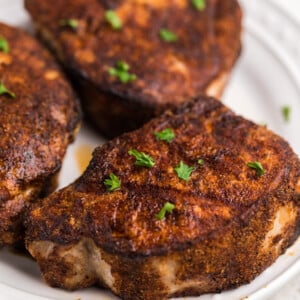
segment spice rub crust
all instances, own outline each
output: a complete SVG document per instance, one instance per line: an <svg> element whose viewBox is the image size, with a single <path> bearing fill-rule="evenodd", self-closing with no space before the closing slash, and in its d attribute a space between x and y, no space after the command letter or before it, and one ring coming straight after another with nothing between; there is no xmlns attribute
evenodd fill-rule
<svg viewBox="0 0 300 300"><path fill-rule="evenodd" d="M236 0L223 1L219 0L207 0L204 11L195 10L190 0L161 1L139 0L108 1L88 0L68 0L60 1L54 7L49 1L33 0L26 0L26 7L34 21L40 36L54 51L75 81L75 86L81 95L83 107L92 123L106 136L113 137L123 132L135 129L169 108L188 101L192 97L204 94L220 97L232 68L239 55L241 46L241 10ZM116 76L112 76L109 71L120 60L125 61L130 68L129 72L136 76L136 80L124 83ZM107 10L113 10L122 23L122 28L115 31L106 19ZM177 39L171 43L163 40L159 32L164 28L176 35ZM61 20L72 20L79 20L76 29L61 25Z"/></svg>
<svg viewBox="0 0 300 300"><path fill-rule="evenodd" d="M33 38L21 30L0 23L0 36L9 48L0 50L0 83L10 92L0 93L0 212L0 245L11 245L21 241L23 237L22 228L22 221L25 208L41 193L53 188L55 176L60 169L67 146L72 140L79 123L80 116L78 103L74 93L52 56Z"/></svg>
<svg viewBox="0 0 300 300"><path fill-rule="evenodd" d="M299 202L295 196L300 174L300 162L286 141L267 129L238 116L218 101L211 98L199 98L147 123L143 128L115 139L96 149L91 162L84 174L70 186L50 196L43 204L32 209L27 221L27 248L40 265L45 280L51 285L72 289L88 286L95 283L109 288L123 299L163 299L174 296L195 295L222 290L238 286L251 280L259 274L277 258L297 236L297 223L299 219ZM154 164L149 162L144 166L137 165L135 156L131 155L133 149L152 158ZM121 182L119 189L108 191L104 182L113 173ZM180 178L175 169L182 162L193 169L185 180ZM171 141L158 140L155 134L167 128L171 129L175 136ZM263 175L249 166L249 162L260 162L264 171ZM175 205L161 218L156 216L167 203Z"/></svg>

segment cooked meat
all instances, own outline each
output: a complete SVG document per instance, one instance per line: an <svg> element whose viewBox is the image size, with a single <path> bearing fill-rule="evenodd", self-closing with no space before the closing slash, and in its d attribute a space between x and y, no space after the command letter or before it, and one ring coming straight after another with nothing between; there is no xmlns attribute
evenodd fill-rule
<svg viewBox="0 0 300 300"><path fill-rule="evenodd" d="M241 10L236 0L207 0L204 12L194 8L191 0L174 0L170 1L150 0L128 0L116 1L94 0L63 0L53 5L51 1L35 0L25 0L26 6L34 21L40 36L54 51L74 79L75 85L81 96L83 107L89 119L106 136L111 137L139 127L154 116L160 115L163 111L204 93L214 96L220 96L233 66L240 52L241 18ZM114 10L123 24L121 30L114 30L105 17L108 10ZM162 28L172 32L165 35L174 42L166 42L160 35ZM66 21L75 21L74 27L65 25ZM124 61L127 65L117 65L119 61Z"/></svg>
<svg viewBox="0 0 300 300"><path fill-rule="evenodd" d="M295 239L300 203L295 197L296 184L300 176L300 164L297 157L285 141L264 127L256 125L235 114L218 101L211 98L201 98L152 120L139 130L125 134L96 149L91 162L84 174L71 185L53 194L40 205L32 208L27 219L27 248L39 264L45 280L51 286L74 289L96 284L110 289L123 299L156 299L221 291L249 282L271 264ZM133 154L137 156L139 152L145 153L135 161ZM172 141L172 133L176 135Z"/></svg>
<svg viewBox="0 0 300 300"><path fill-rule="evenodd" d="M67 145L72 141L75 130L79 122L79 107L73 92L54 60L46 50L33 38L19 29L0 24L0 37L1 41L0 54L0 177L0 245L11 245L21 241L24 236L21 226L23 213L27 205L36 199L41 192L48 192L54 187L55 177L61 166Z"/></svg>

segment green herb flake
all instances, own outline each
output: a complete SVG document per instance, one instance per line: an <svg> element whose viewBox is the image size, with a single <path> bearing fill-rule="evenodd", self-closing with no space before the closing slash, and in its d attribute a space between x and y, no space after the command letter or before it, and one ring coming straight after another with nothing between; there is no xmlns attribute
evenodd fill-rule
<svg viewBox="0 0 300 300"><path fill-rule="evenodd" d="M104 180L104 184L106 187L107 191L112 192L110 191L114 191L120 188L121 184L121 182L120 180L115 174L111 173L108 178Z"/></svg>
<svg viewBox="0 0 300 300"><path fill-rule="evenodd" d="M118 61L114 67L109 68L108 72L111 76L116 77L121 81L119 82L126 83L131 82L136 80L137 78L138 77L134 74L129 73L130 66L125 62L123 61Z"/></svg>
<svg viewBox="0 0 300 300"><path fill-rule="evenodd" d="M6 39L2 37L0 37L0 51L1 51L5 53L9 53L10 50L9 45Z"/></svg>
<svg viewBox="0 0 300 300"><path fill-rule="evenodd" d="M191 1L194 8L200 11L203 11L206 7L206 0L193 0Z"/></svg>
<svg viewBox="0 0 300 300"><path fill-rule="evenodd" d="M204 160L202 159L200 159L197 161L200 166L203 166L204 164Z"/></svg>
<svg viewBox="0 0 300 300"><path fill-rule="evenodd" d="M76 19L73 18L69 19L64 19L59 21L59 25L62 26L70 27L71 29L76 30L78 28L79 24L78 20Z"/></svg>
<svg viewBox="0 0 300 300"><path fill-rule="evenodd" d="M291 107L289 106L283 106L282 109L282 114L285 121L288 122L290 121L291 109Z"/></svg>
<svg viewBox="0 0 300 300"><path fill-rule="evenodd" d="M159 33L161 39L166 42L176 42L178 40L178 36L174 33L166 29L161 29Z"/></svg>
<svg viewBox="0 0 300 300"><path fill-rule="evenodd" d="M184 180L187 181L190 179L191 172L192 173L195 169L195 167L190 167L186 165L181 161L178 166L174 168L179 178Z"/></svg>
<svg viewBox="0 0 300 300"><path fill-rule="evenodd" d="M108 22L114 30L119 30L121 29L123 25L121 20L117 14L114 10L107 10L105 13L105 18L106 22Z"/></svg>
<svg viewBox="0 0 300 300"><path fill-rule="evenodd" d="M155 163L154 159L150 156L144 153L145 152L140 152L134 149L132 149L128 151L128 154L133 156L136 158L135 165L145 167L151 168L152 167L156 164Z"/></svg>
<svg viewBox="0 0 300 300"><path fill-rule="evenodd" d="M160 220L164 219L167 212L170 213L174 210L175 206L175 205L169 202L166 202L163 207L156 216L157 219Z"/></svg>
<svg viewBox="0 0 300 300"><path fill-rule="evenodd" d="M129 71L130 67L125 61L118 61L116 65L117 69L124 71Z"/></svg>
<svg viewBox="0 0 300 300"><path fill-rule="evenodd" d="M172 129L168 128L165 129L159 132L155 132L154 134L158 141L159 140L169 142L171 142L175 137L175 135Z"/></svg>
<svg viewBox="0 0 300 300"><path fill-rule="evenodd" d="M248 167L253 169L256 170L257 175L260 176L264 175L265 171L263 167L260 162L254 161L256 162L248 162L247 165Z"/></svg>
<svg viewBox="0 0 300 300"><path fill-rule="evenodd" d="M11 91L7 89L3 82L0 82L0 96L3 95L8 95L12 98L16 98L16 95Z"/></svg>

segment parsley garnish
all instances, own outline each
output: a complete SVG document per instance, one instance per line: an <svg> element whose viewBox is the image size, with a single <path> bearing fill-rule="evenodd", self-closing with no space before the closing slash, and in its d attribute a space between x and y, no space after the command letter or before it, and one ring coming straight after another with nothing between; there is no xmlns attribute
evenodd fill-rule
<svg viewBox="0 0 300 300"><path fill-rule="evenodd" d="M191 172L192 173L195 169L195 167L190 167L186 165L181 161L178 166L174 168L179 178L184 180L187 181L190 179Z"/></svg>
<svg viewBox="0 0 300 300"><path fill-rule="evenodd" d="M65 26L69 27L74 30L76 30L78 28L79 24L78 20L73 18L69 19L64 19L59 21L59 25L61 26Z"/></svg>
<svg viewBox="0 0 300 300"><path fill-rule="evenodd" d="M107 10L105 13L105 19L111 26L114 30L119 30L122 28L122 24L123 25L121 20L117 14L114 10Z"/></svg>
<svg viewBox="0 0 300 300"><path fill-rule="evenodd" d="M203 159L199 159L198 162L198 163L201 167L202 165L203 167L204 161Z"/></svg>
<svg viewBox="0 0 300 300"><path fill-rule="evenodd" d="M121 182L117 176L112 173L109 176L109 178L104 180L104 184L106 187L107 191L111 191L109 192L116 190L120 188L121 184Z"/></svg>
<svg viewBox="0 0 300 300"><path fill-rule="evenodd" d="M200 11L203 11L205 9L206 5L206 0L192 0L192 4L194 7L196 9Z"/></svg>
<svg viewBox="0 0 300 300"><path fill-rule="evenodd" d="M118 61L115 67L111 67L108 71L108 73L112 76L117 77L122 83L126 83L137 80L137 76L128 72L130 68L130 67L127 63L123 61Z"/></svg>
<svg viewBox="0 0 300 300"><path fill-rule="evenodd" d="M165 129L159 132L155 132L154 134L157 139L160 140L170 142L174 139L175 135L172 129L168 128Z"/></svg>
<svg viewBox="0 0 300 300"><path fill-rule="evenodd" d="M288 122L290 121L291 108L288 106L283 106L282 109L282 114L285 121Z"/></svg>
<svg viewBox="0 0 300 300"><path fill-rule="evenodd" d="M128 153L136 158L135 165L139 166L148 167L150 168L154 166L155 164L155 163L154 159L150 156L144 153L145 152L140 152L134 149L132 149L128 151Z"/></svg>
<svg viewBox="0 0 300 300"><path fill-rule="evenodd" d="M119 70L125 71L129 71L130 67L125 61L118 61L116 65Z"/></svg>
<svg viewBox="0 0 300 300"><path fill-rule="evenodd" d="M255 169L258 176L260 176L264 175L265 172L263 167L262 166L260 162L254 161L256 162L248 162L247 165L249 168Z"/></svg>
<svg viewBox="0 0 300 300"><path fill-rule="evenodd" d="M176 42L178 40L178 36L174 33L166 29L161 29L159 33L160 35L160 37L163 41L168 42Z"/></svg>
<svg viewBox="0 0 300 300"><path fill-rule="evenodd" d="M163 207L156 216L157 219L160 220L164 219L167 212L171 213L175 207L175 205L169 202L166 202Z"/></svg>
<svg viewBox="0 0 300 300"><path fill-rule="evenodd" d="M13 92L7 89L3 83L4 82L0 82L0 95L5 95L5 94L10 96L11 98L15 98L16 96Z"/></svg>
<svg viewBox="0 0 300 300"><path fill-rule="evenodd" d="M9 45L6 39L2 37L0 37L0 51L5 52L3 53L8 53L10 51L9 46Z"/></svg>

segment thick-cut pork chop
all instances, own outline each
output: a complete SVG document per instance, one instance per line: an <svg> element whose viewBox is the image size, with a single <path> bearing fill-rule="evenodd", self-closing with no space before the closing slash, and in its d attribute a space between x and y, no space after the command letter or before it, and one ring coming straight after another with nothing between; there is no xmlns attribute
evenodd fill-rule
<svg viewBox="0 0 300 300"><path fill-rule="evenodd" d="M52 1L34 0L25 0L26 6L34 21L41 37L53 50L75 80L75 85L82 97L82 104L89 118L106 136L111 137L139 127L154 116L161 114L165 109L175 106L203 93L213 96L220 96L233 66L240 52L241 20L241 10L236 0L206 0L204 10L198 10L190 0L173 0L169 1L153 0L126 0L116 1L94 0L62 0L53 5ZM113 28L111 19L120 21L122 27L118 29ZM127 64L117 64L120 60Z"/></svg>
<svg viewBox="0 0 300 300"><path fill-rule="evenodd" d="M21 226L24 209L30 202L35 200L40 193L54 184L54 179L61 166L67 146L73 139L74 131L78 125L79 117L79 107L74 94L71 88L52 57L35 39L19 29L0 24L0 169L0 245L11 245L22 240L23 236Z"/></svg>
<svg viewBox="0 0 300 300"><path fill-rule="evenodd" d="M196 295L232 288L250 281L271 264L296 238L300 204L294 195L300 172L300 162L285 140L265 128L236 115L218 101L211 98L200 98L147 123L143 128L115 139L96 149L91 162L84 174L71 185L53 194L30 212L27 221L27 248L38 263L47 283L53 286L69 289L76 289L96 284L110 289L123 299L157 300L175 296Z"/></svg>

